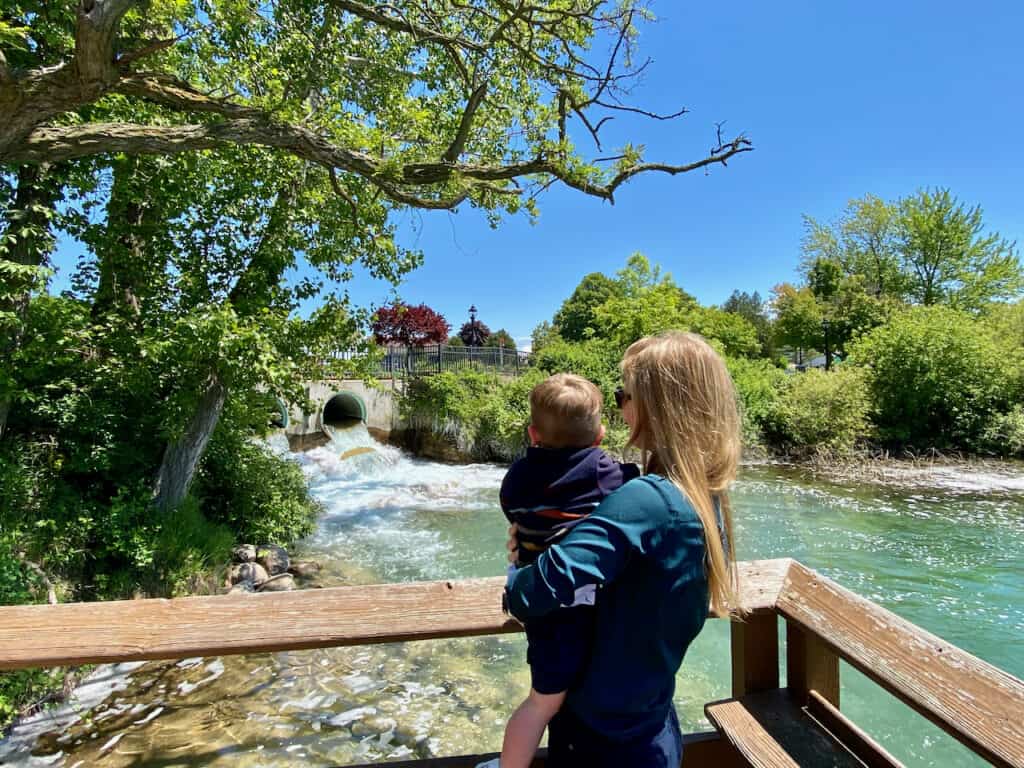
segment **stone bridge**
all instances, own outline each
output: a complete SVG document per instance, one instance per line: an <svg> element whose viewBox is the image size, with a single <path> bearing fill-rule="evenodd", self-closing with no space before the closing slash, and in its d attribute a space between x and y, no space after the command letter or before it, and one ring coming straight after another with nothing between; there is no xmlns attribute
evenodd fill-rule
<svg viewBox="0 0 1024 768"><path fill-rule="evenodd" d="M381 380L376 387L368 385L363 380L323 380L307 383L306 390L313 407L309 413L295 404L286 409L288 415L285 431L293 450L304 450L321 445L327 441L324 426L342 426L357 421L363 421L374 438L390 442L393 434L402 430L395 395L403 391L404 383L400 380Z"/></svg>

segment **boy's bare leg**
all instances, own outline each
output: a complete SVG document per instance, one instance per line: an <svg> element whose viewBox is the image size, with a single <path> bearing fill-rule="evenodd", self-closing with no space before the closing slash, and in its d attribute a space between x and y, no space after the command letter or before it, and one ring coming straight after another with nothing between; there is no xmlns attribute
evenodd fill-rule
<svg viewBox="0 0 1024 768"><path fill-rule="evenodd" d="M532 689L528 697L517 709L509 720L506 727L500 761L501 768L529 768L548 723L561 707L566 697L566 692L551 694L541 694Z"/></svg>

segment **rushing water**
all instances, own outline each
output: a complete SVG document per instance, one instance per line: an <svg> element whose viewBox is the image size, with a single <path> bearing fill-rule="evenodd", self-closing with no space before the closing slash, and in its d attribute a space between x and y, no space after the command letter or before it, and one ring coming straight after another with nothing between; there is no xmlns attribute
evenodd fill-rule
<svg viewBox="0 0 1024 768"><path fill-rule="evenodd" d="M80 690L72 705L29 719L0 748L0 765L111 766L318 766L496 750L506 718L528 686L522 636L507 636L101 667ZM1024 486L1019 477L942 476L939 487L898 490L824 483L775 467L746 467L734 495L739 553L744 559L793 556L850 588L1017 676L1024 676L1024 577ZM412 459L389 447L377 445L360 428L339 431L328 445L297 457L327 512L316 533L302 545L299 556L323 562L322 586L494 575L503 572L505 522L496 505L503 468L491 465L451 466ZM847 667L843 668L842 706L854 720L911 766L961 767L983 764L957 743ZM704 729L703 703L729 695L728 631L725 622L713 621L693 645L679 675L677 703L685 730Z"/></svg>

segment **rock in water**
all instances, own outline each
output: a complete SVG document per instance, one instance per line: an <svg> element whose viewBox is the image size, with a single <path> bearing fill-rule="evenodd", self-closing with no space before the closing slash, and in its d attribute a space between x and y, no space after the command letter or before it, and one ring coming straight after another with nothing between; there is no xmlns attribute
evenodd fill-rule
<svg viewBox="0 0 1024 768"><path fill-rule="evenodd" d="M265 568L268 574L272 576L286 573L289 569L290 561L287 551L282 547L268 544L258 547L256 561Z"/></svg>
<svg viewBox="0 0 1024 768"><path fill-rule="evenodd" d="M283 573L271 577L260 585L257 589L262 592L285 591L292 591L295 587L295 582L293 576L288 573Z"/></svg>
<svg viewBox="0 0 1024 768"><path fill-rule="evenodd" d="M257 554L255 546L251 544L245 544L235 547L232 551L232 556L235 563L242 563L255 562Z"/></svg>
<svg viewBox="0 0 1024 768"><path fill-rule="evenodd" d="M321 571L321 565L313 561L293 561L287 571L298 578L307 579L315 577Z"/></svg>
<svg viewBox="0 0 1024 768"><path fill-rule="evenodd" d="M234 585L228 590L227 594L253 593L256 591L252 582L248 581L241 581Z"/></svg>
<svg viewBox="0 0 1024 768"><path fill-rule="evenodd" d="M232 567L230 574L230 579L232 584L236 584L247 581L251 582L258 585L264 582L268 579L268 574L265 568L258 563L247 562Z"/></svg>

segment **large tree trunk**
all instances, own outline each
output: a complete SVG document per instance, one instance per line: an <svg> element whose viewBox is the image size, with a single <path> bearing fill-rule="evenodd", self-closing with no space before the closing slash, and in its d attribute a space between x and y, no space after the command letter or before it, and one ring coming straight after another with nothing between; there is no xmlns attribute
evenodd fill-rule
<svg viewBox="0 0 1024 768"><path fill-rule="evenodd" d="M167 445L156 480L154 490L154 504L160 510L166 512L176 508L185 498L200 460L221 416L226 398L226 390L221 381L216 376L209 378L193 416L181 438Z"/></svg>
<svg viewBox="0 0 1024 768"><path fill-rule="evenodd" d="M61 185L48 163L37 166L23 166L18 169L17 189L14 202L7 214L5 227L0 237L0 241L8 243L6 252L0 253L0 257L21 266L40 267L54 245L50 227L49 213L53 210L60 193ZM20 344L24 327L24 318L30 301L31 287L26 286L24 291L13 292L10 296L0 295L0 313L12 313L13 319L0 336L0 360L9 361ZM0 392L0 439L3 435L11 406L10 397Z"/></svg>

